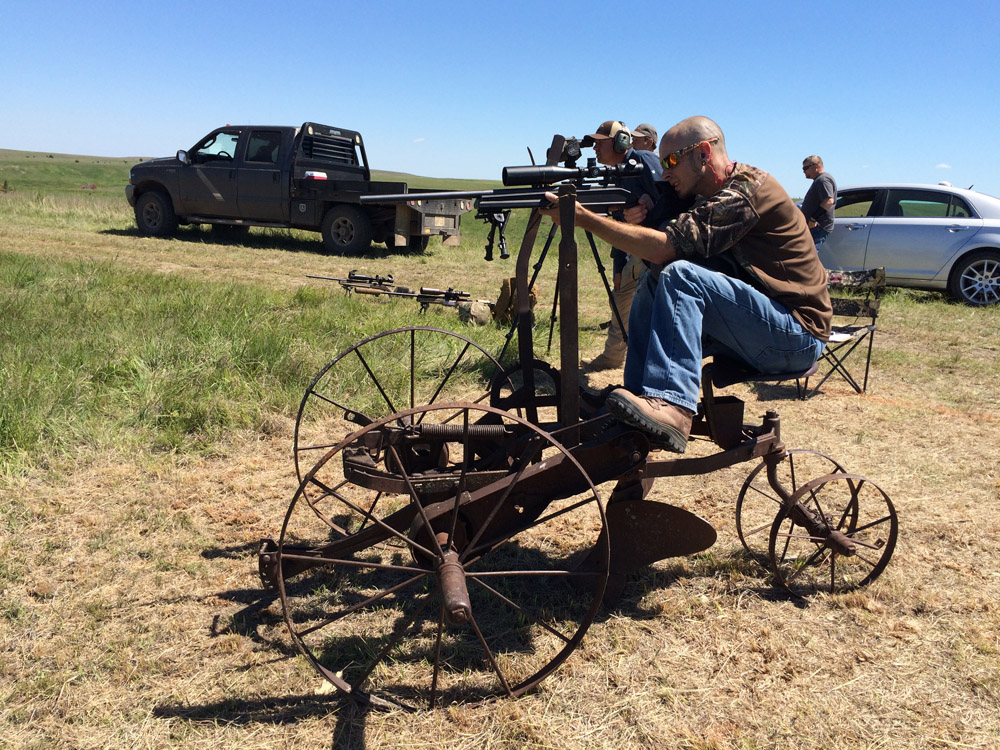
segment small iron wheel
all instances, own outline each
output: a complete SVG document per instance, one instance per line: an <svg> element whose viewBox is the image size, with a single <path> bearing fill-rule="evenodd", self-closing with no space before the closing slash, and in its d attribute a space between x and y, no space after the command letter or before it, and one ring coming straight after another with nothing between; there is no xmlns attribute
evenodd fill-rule
<svg viewBox="0 0 1000 750"><path fill-rule="evenodd" d="M781 499L769 483L765 462L761 461L748 476L740 490L735 509L737 534L744 548L752 556L762 560L767 559L768 535L775 518L782 506ZM835 460L826 454L806 449L787 450L785 457L777 466L777 478L788 492L794 493L811 478L833 473L842 473L846 470Z"/></svg>
<svg viewBox="0 0 1000 750"><path fill-rule="evenodd" d="M770 530L769 555L777 584L800 596L818 592L841 593L867 585L883 572L894 551L898 529L897 515L889 496L872 482L861 476L843 473L834 473L811 480L800 487L792 496L793 506L779 511Z"/></svg>
<svg viewBox="0 0 1000 750"><path fill-rule="evenodd" d="M586 471L550 434L516 416L488 406L464 403L428 405L393 414L363 427L326 453L306 474L289 506L277 548L277 585L291 638L326 681L356 700L380 706L414 708L524 694L554 670L576 649L599 609L607 581L609 553L604 508Z"/></svg>
<svg viewBox="0 0 1000 750"><path fill-rule="evenodd" d="M424 404L464 401L478 403L488 400L491 379L501 370L499 363L483 348L468 338L437 328L414 326L385 331L363 339L339 354L319 372L304 394L296 420L293 448L297 476L301 481L306 470L326 451L348 434L369 423L387 415Z"/></svg>

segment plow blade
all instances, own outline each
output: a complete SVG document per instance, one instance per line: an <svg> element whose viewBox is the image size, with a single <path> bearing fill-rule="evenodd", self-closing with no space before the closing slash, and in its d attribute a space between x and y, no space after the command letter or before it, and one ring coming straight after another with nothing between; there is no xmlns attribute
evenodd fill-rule
<svg viewBox="0 0 1000 750"><path fill-rule="evenodd" d="M714 544L717 537L715 529L704 519L689 511L668 504L644 500L615 502L606 509L607 525L611 535L610 556L610 571L615 574L626 574L668 557L686 556L705 550Z"/></svg>

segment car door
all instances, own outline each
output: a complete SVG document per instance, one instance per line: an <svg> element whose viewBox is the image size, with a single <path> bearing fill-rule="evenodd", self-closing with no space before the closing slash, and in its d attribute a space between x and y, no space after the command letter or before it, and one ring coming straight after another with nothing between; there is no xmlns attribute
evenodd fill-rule
<svg viewBox="0 0 1000 750"><path fill-rule="evenodd" d="M283 143L283 135L280 130L268 129L253 129L249 133L245 155L238 171L238 198L240 214L244 219L280 222L288 220L287 209L290 195L282 178L281 164L286 163L286 153L291 144Z"/></svg>
<svg viewBox="0 0 1000 750"><path fill-rule="evenodd" d="M835 228L819 249L819 255L824 267L830 270L860 270L865 268L866 251L874 216L880 203L881 191L877 188L858 188L839 191L834 210Z"/></svg>
<svg viewBox="0 0 1000 750"><path fill-rule="evenodd" d="M982 219L976 218L968 205L961 197L948 192L914 188L891 188L888 192L882 214L874 222L867 245L866 264L868 268L885 267L888 281L922 287L936 277L948 261L965 246L982 226Z"/></svg>
<svg viewBox="0 0 1000 750"><path fill-rule="evenodd" d="M237 128L227 128L215 131L207 136L188 153L189 162L179 169L178 192L182 215L198 215L212 217L237 218L239 214L237 199L236 158L241 131Z"/></svg>

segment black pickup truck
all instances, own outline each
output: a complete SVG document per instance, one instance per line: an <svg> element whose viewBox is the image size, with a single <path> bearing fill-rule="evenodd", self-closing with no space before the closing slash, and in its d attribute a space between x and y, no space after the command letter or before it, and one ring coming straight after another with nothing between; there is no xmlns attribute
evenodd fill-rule
<svg viewBox="0 0 1000 750"><path fill-rule="evenodd" d="M419 199L420 190L409 190L404 182L372 182L361 133L308 122L299 127L277 126L226 126L212 131L188 151L179 150L174 158L153 159L132 167L125 197L133 208L140 233L157 236L171 235L179 224L210 224L222 232L237 233L250 226L296 228L321 232L325 248L330 252L355 253L366 251L372 242L423 251L431 236L442 236L444 245L460 244L460 215L473 207L471 199ZM414 200L406 203L359 200L363 196L389 195L412 192Z"/></svg>

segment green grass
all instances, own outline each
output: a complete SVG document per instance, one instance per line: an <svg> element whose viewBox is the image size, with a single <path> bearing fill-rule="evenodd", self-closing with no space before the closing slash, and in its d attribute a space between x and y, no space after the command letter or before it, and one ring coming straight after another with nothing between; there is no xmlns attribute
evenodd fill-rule
<svg viewBox="0 0 1000 750"><path fill-rule="evenodd" d="M100 449L113 445L125 451L147 444L159 449L199 451L228 429L257 426L263 410L287 403L288 382L314 363L302 361L293 345L297 319L310 316L323 317L322 309L306 300L279 299L279 295L227 284L210 284L126 271L107 263L54 263L18 255L1 254L0 283L6 291L0 310L0 379L8 396L0 402L0 465L6 470L32 455L74 451L82 441Z"/></svg>
<svg viewBox="0 0 1000 750"><path fill-rule="evenodd" d="M304 386L330 355L330 341L358 340L383 324L362 313L370 302L345 297L336 286L328 290L308 287L282 292L229 283L205 282L183 277L137 272L106 262L59 262L0 252L0 353L0 380L4 396L0 401L0 471L10 472L34 463L72 455L85 446L95 450L204 452L214 449L229 430L260 430L268 412L292 416Z"/></svg>
<svg viewBox="0 0 1000 750"><path fill-rule="evenodd" d="M116 199L123 197L130 167L141 160L137 158L116 158L30 152L0 149L0 186L6 185L8 191L31 194L105 196L113 193Z"/></svg>

